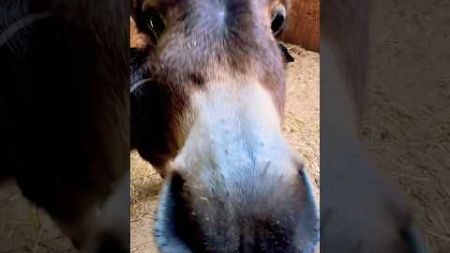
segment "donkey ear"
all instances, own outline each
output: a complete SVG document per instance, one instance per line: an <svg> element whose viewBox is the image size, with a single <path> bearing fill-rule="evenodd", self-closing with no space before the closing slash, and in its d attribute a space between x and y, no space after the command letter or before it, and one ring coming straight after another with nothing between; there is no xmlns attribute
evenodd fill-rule
<svg viewBox="0 0 450 253"><path fill-rule="evenodd" d="M280 43L278 43L278 45L282 53L284 59L286 63L294 62L295 60L284 45Z"/></svg>

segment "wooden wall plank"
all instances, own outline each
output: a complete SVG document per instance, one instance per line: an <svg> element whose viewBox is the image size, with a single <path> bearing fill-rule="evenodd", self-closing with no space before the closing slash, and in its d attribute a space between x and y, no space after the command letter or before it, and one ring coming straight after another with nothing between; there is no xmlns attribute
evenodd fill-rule
<svg viewBox="0 0 450 253"><path fill-rule="evenodd" d="M305 49L318 52L319 51L320 33L320 0L292 0L291 7L288 16L288 24L279 36L280 40L290 43L299 45Z"/></svg>

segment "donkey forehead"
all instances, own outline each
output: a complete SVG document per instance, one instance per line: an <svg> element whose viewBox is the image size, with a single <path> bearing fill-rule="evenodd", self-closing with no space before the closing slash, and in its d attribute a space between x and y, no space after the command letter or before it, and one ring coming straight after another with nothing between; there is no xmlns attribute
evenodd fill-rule
<svg viewBox="0 0 450 253"><path fill-rule="evenodd" d="M200 74L200 80L213 78L221 74L229 75L236 72L245 73L250 73L262 79L263 83L283 83L283 70L282 57L270 27L269 9L267 4L262 4L270 1L256 1L218 0L208 1L186 0L180 8L174 7L173 15L168 14L168 30L161 38L155 51L157 57L155 61L161 63L161 71L155 71L166 77L166 73L174 76L175 83L181 83L187 77Z"/></svg>
<svg viewBox="0 0 450 253"><path fill-rule="evenodd" d="M236 7L249 6L265 6L269 5L273 6L276 3L280 3L287 4L288 0L206 0L208 1L202 0L140 0L145 5L155 7L157 6L162 7L169 8L182 5L196 6L204 9L217 7L222 8L220 7L225 7L229 10L233 11L237 10Z"/></svg>
<svg viewBox="0 0 450 253"><path fill-rule="evenodd" d="M242 36L246 33L261 33L261 29L270 30L270 13L271 5L269 0L212 0L208 1L202 0L186 0L182 1L171 1L176 4L157 4L158 8L162 10L166 17L169 26L176 26L170 30L174 33L179 33L187 36L192 35L197 36L214 41L217 38L229 40L234 37L247 37L250 35Z"/></svg>

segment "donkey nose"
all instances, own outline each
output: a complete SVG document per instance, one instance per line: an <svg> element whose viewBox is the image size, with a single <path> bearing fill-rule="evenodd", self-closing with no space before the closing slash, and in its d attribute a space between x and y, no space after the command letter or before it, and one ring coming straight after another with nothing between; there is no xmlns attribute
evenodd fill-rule
<svg viewBox="0 0 450 253"><path fill-rule="evenodd" d="M314 188L310 176L306 172L303 166L299 171L300 177L304 184L305 188L307 194L304 203L304 213L301 217L302 221L301 224L302 233L306 239L304 245L303 244L304 250L300 252L314 252L320 239L320 224L319 211L314 192Z"/></svg>
<svg viewBox="0 0 450 253"><path fill-rule="evenodd" d="M180 252L240 252L244 253L249 252L273 253L277 252L294 253L312 253L315 249L319 239L319 218L311 181L303 168L299 168L295 176L287 178L283 173L279 174L271 170L282 170L275 166L262 168L259 173L244 177L232 179L215 175L211 170L209 175L201 174L194 175L183 171L173 170L169 176L161 194L161 201L158 210L155 231L157 243L163 253Z"/></svg>

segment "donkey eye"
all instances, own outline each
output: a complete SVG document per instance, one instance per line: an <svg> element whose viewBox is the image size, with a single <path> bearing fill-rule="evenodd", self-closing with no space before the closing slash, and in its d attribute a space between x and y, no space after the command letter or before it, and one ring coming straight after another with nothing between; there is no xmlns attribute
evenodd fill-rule
<svg viewBox="0 0 450 253"><path fill-rule="evenodd" d="M152 40L156 43L156 42L164 31L165 29L165 24L163 19L159 13L155 10L151 8L148 9L143 12L145 23Z"/></svg>
<svg viewBox="0 0 450 253"><path fill-rule="evenodd" d="M286 10L284 6L284 5L279 4L272 12L272 17L271 28L274 35L276 35L281 31L284 26L286 17Z"/></svg>

